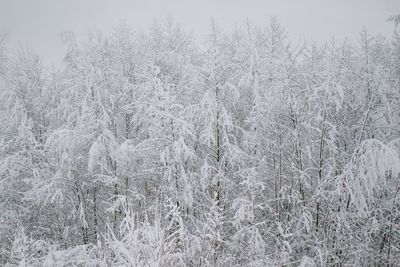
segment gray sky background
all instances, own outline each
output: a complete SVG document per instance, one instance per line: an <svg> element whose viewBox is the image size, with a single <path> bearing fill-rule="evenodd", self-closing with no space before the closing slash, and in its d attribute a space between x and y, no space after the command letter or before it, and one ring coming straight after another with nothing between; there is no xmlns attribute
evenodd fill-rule
<svg viewBox="0 0 400 267"><path fill-rule="evenodd" d="M328 41L333 35L339 39L346 37L355 40L364 25L373 34L379 33L390 38L393 31L393 23L386 21L391 14L400 14L400 0L196 0L75 0L0 0L0 32L8 33L8 47L17 47L19 43L28 45L40 54L45 64L59 64L65 51L59 37L59 33L66 30L72 30L79 38L83 38L90 27L95 27L108 32L121 21L126 21L133 29L138 31L147 30L155 19L164 20L169 14L187 30L192 31L196 39L201 39L208 31L210 17L214 17L219 24L230 30L237 24L242 22L247 18L259 25L267 24L271 15L276 16L280 22L287 30L292 39L304 38L309 41L314 40L318 42Z"/></svg>

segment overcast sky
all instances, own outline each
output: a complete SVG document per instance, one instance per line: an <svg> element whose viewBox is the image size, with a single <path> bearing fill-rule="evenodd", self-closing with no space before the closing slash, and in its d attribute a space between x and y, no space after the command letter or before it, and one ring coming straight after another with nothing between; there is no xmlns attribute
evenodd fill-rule
<svg viewBox="0 0 400 267"><path fill-rule="evenodd" d="M356 38L364 25L372 33L378 33L390 37L393 30L393 24L386 21L391 14L400 14L400 0L195 0L60 0L0 0L0 32L8 32L8 47L15 47L18 43L27 44L41 55L45 64L59 64L63 55L64 48L59 37L59 33L66 30L72 30L81 38L87 32L89 28L95 26L109 33L111 28L120 22L125 21L135 29L139 31L148 29L155 19L165 19L169 14L186 29L193 32L197 39L207 33L210 17L214 17L218 23L231 30L236 23L242 22L247 18L260 25L267 24L271 15L276 16L283 26L284 25L292 38L303 38L320 42L328 40L333 35L340 39L345 37Z"/></svg>

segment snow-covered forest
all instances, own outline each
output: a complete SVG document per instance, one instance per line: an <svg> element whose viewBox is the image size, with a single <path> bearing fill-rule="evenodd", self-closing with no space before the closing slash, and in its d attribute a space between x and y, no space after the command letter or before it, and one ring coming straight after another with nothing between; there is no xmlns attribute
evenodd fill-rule
<svg viewBox="0 0 400 267"><path fill-rule="evenodd" d="M66 31L62 36L66 51L62 66L54 68L43 67L39 56L26 47L9 49L6 36L1 38L0 67L0 265L11 266L342 266L379 266L400 264L400 27L394 26L392 39L372 35L360 28L359 41L329 40L323 44L292 40L282 25L273 17L268 25L255 25L247 21L233 30L224 29L211 19L208 35L202 40L196 40L171 19L157 23L145 33L134 32L126 23L116 26L110 35L93 29L83 40Z"/></svg>

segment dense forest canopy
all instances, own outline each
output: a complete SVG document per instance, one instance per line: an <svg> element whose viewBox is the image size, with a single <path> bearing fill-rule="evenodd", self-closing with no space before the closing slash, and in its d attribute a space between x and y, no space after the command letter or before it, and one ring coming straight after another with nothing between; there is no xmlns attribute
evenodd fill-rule
<svg viewBox="0 0 400 267"><path fill-rule="evenodd" d="M394 265L400 262L400 32L395 26L392 39L371 35L365 29L360 32L359 42L331 40L322 45L304 42L290 43L285 29L273 17L268 26L262 27L247 22L228 33L211 20L209 34L199 43L171 19L156 24L146 33L133 32L129 26L121 24L108 37L99 31L91 31L84 40L77 40L72 33L64 33L62 39L67 48L62 66L50 71L41 65L39 56L26 47L9 50L6 38L0 38L0 264L10 266L255 266Z"/></svg>

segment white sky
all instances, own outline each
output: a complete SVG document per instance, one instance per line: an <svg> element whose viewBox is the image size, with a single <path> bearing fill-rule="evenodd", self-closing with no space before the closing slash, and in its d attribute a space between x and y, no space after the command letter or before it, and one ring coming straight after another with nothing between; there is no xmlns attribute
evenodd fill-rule
<svg viewBox="0 0 400 267"><path fill-rule="evenodd" d="M391 14L400 14L400 0L196 0L61 0L0 0L0 32L8 33L8 47L17 47L18 43L27 44L41 55L45 64L59 64L65 50L58 35L61 31L72 30L81 38L87 32L89 28L95 26L107 32L121 21L125 21L135 29L139 31L148 29L155 19L164 20L169 14L187 30L192 31L197 39L201 39L203 35L207 33L210 17L214 17L226 30L231 30L235 24L243 22L247 18L259 25L267 24L271 15L275 15L293 39L303 38L320 42L328 40L333 36L339 39L346 37L353 39L357 38L362 27L366 26L368 31L390 37L393 30L393 24L386 21Z"/></svg>

